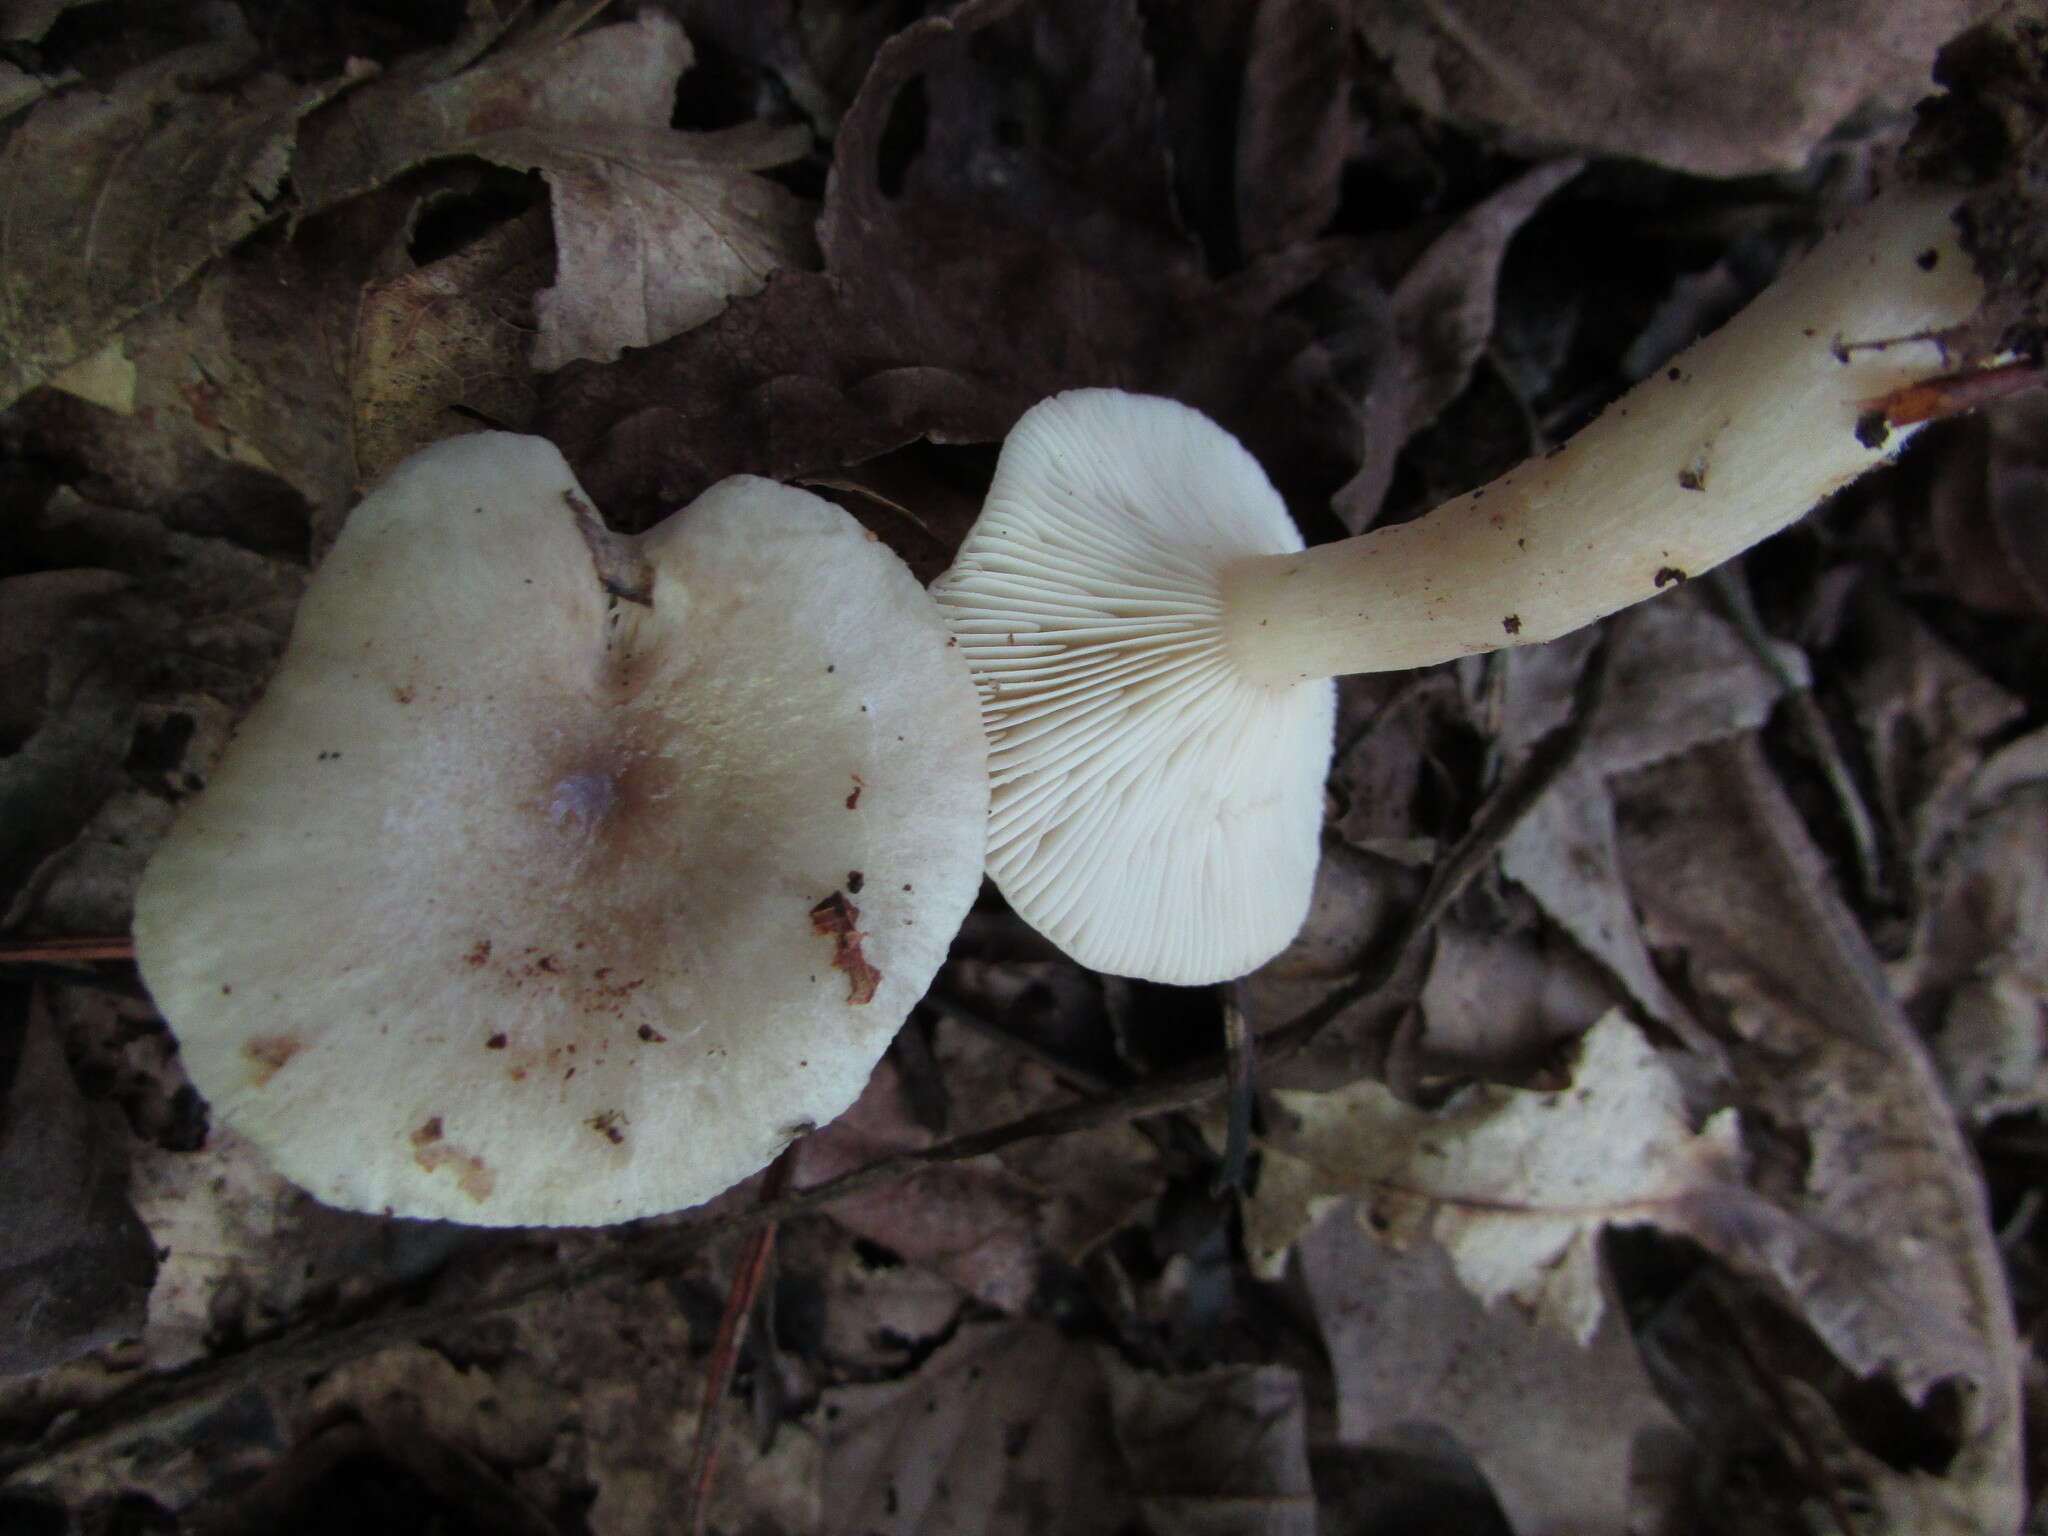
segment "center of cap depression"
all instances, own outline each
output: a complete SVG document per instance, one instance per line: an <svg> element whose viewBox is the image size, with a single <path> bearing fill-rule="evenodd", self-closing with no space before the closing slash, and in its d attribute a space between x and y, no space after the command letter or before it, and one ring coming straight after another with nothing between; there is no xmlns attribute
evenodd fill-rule
<svg viewBox="0 0 2048 1536"><path fill-rule="evenodd" d="M979 884L988 787L973 687L929 600L902 564L829 503L762 480L729 480L633 543L664 595L691 583L690 601L622 608L592 570L571 509L576 485L555 450L537 440L490 433L441 444L410 461L356 511L314 581L273 685L149 867L137 902L136 947L145 978L213 1110L319 1198L350 1208L495 1225L581 1225L629 1219L701 1202L764 1165L802 1128L842 1113L933 973Z"/></svg>

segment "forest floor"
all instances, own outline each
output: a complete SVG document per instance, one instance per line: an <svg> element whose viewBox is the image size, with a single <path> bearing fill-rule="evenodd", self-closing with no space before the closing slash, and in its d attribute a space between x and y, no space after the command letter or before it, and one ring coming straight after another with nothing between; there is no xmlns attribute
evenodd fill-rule
<svg viewBox="0 0 2048 1536"><path fill-rule="evenodd" d="M1062 955L987 889L855 1108L707 1207L612 1228L499 1230L339 1211L292 1187L189 1084L127 941L140 872L276 665L307 579L360 493L416 448L485 425L549 435L613 525L633 532L736 472L799 482L843 505L927 581L950 563L1017 415L1059 389L1107 384L1195 404L1252 449L1313 543L1409 517L1548 450L1750 296L1933 137L2005 173L2044 97L2039 32L1991 27L1946 56L1959 110L1916 114L1939 47L1994 13L1986 4L1688 8L1499 0L967 0L674 0L646 3L0 3L0 1312L0 1533L496 1532L652 1536L688 1527L739 1533L1966 1533L2020 1530L2041 1489L2036 1333L2048 1296L2048 407L2037 390L1927 425L1899 459L1740 561L1573 637L1417 671L1343 679L1316 903L1297 941L1237 987L1183 989L1095 974ZM1236 1095L1223 1021L1235 1008L1257 1042Z"/></svg>

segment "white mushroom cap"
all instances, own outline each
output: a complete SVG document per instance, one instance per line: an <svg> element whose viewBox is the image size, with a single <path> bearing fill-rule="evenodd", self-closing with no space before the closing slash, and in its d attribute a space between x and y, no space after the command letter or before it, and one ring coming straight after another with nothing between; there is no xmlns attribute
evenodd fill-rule
<svg viewBox="0 0 2048 1536"><path fill-rule="evenodd" d="M834 506L766 480L729 479L639 539L611 541L652 573L648 604L618 601L602 589L579 521L577 485L555 448L538 439L488 433L445 442L407 461L357 509L313 582L274 684L149 867L138 898L135 941L144 979L178 1035L189 1074L221 1118L264 1148L283 1173L333 1205L490 1225L609 1223L701 1202L767 1163L791 1138L843 1111L934 972L978 887L987 789L972 684L929 599L901 563Z"/></svg>
<svg viewBox="0 0 2048 1536"><path fill-rule="evenodd" d="M1318 856L1324 781L1333 738L1334 684L1257 683L1242 676L1224 641L1220 584L1226 571L1247 558L1300 551L1303 541L1260 466L1228 433L1177 401L1082 389L1056 396L1027 412L1006 440L983 514L950 571L932 588L981 686L992 783L989 872L1018 913L1080 962L1105 972L1189 985L1239 976L1283 948L1304 920Z"/></svg>

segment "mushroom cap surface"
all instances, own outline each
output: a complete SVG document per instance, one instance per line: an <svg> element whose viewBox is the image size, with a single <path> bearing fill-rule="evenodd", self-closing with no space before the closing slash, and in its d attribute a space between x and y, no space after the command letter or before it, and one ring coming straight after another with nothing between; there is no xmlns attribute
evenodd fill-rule
<svg viewBox="0 0 2048 1536"><path fill-rule="evenodd" d="M405 462L355 511L310 587L276 679L145 872L134 929L143 977L179 1038L188 1073L218 1114L313 1195L338 1206L487 1225L598 1225L698 1204L763 1166L796 1135L846 1109L939 964L978 887L987 784L972 683L929 598L899 561L835 506L765 479L729 479L636 540L616 540L652 573L645 605L608 596L578 522L579 488L556 449L542 440L492 432L443 442Z"/></svg>
<svg viewBox="0 0 2048 1536"><path fill-rule="evenodd" d="M1099 389L1065 392L1030 409L1006 439L983 513L951 568L932 588L980 687L992 782L988 870L1018 914L1076 959L1100 971L1178 984L1210 983L1244 974L1285 946L1305 918L1316 869L1336 695L1331 680L1269 685L1242 677L1224 638L1222 582L1237 561L1301 550L1301 537L1263 470L1233 437L1192 408L1170 400Z"/></svg>

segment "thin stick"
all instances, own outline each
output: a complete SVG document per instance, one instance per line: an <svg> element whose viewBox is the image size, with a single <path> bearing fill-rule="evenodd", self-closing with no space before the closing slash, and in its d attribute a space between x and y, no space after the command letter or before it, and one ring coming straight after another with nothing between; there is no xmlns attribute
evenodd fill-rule
<svg viewBox="0 0 2048 1536"><path fill-rule="evenodd" d="M1245 982L1242 978L1219 985L1227 1080L1225 1149L1211 1189L1218 1196L1242 1187L1249 1154L1251 1125L1255 1088L1253 1035L1248 1023Z"/></svg>
<svg viewBox="0 0 2048 1536"><path fill-rule="evenodd" d="M717 1432L747 1326L773 1254L778 1226L767 1221L748 1234L742 1246L725 1307L707 1364L707 1378L688 1484L682 1526L693 1536L703 1536L716 1464ZM759 1205L764 1209L774 1206L787 1193L793 1177L799 1141L790 1143L770 1167L761 1188Z"/></svg>
<svg viewBox="0 0 2048 1536"><path fill-rule="evenodd" d="M134 957L133 941L127 936L113 937L37 937L14 939L0 939L0 964L22 964L97 961L132 961Z"/></svg>

